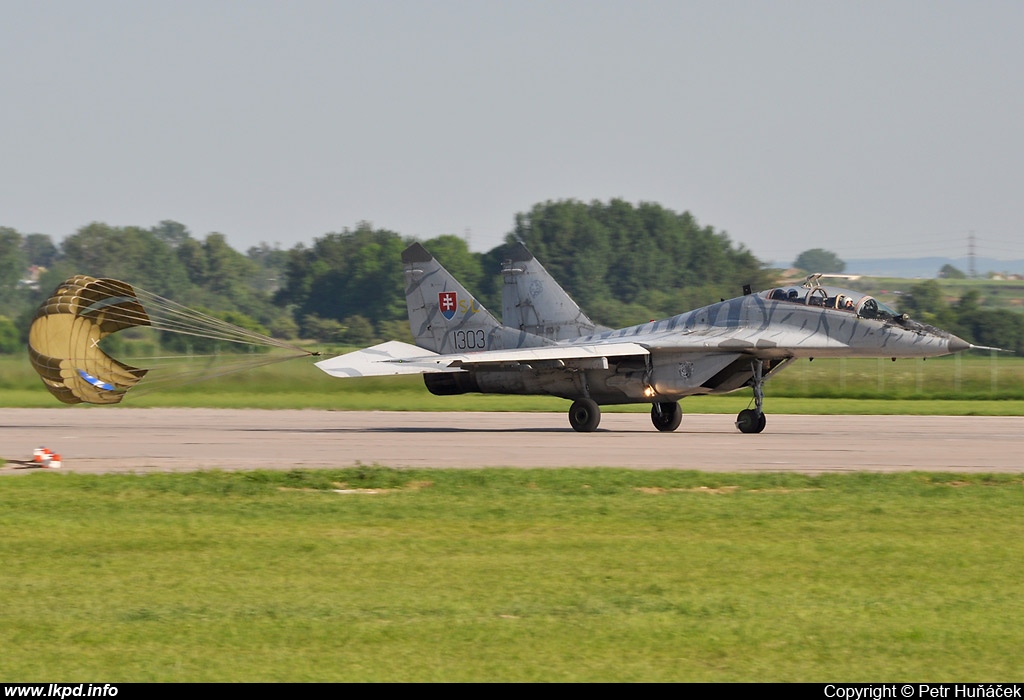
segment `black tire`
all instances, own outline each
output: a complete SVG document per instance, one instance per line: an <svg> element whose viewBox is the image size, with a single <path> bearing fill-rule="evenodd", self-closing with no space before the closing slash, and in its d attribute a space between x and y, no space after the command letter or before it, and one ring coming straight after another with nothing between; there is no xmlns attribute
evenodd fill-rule
<svg viewBox="0 0 1024 700"><path fill-rule="evenodd" d="M581 399L573 402L568 413L570 423L573 429L578 432L592 432L596 430L600 422L601 415L599 407L596 402L590 399Z"/></svg>
<svg viewBox="0 0 1024 700"><path fill-rule="evenodd" d="M665 432L670 432L676 430L679 426L681 422L682 414L680 406L678 402L663 402L654 404L651 411L651 417L653 425L660 431Z"/></svg>
<svg viewBox="0 0 1024 700"><path fill-rule="evenodd" d="M742 433L760 433L766 428L766 419L764 414L751 409L746 409L737 414L736 426Z"/></svg>

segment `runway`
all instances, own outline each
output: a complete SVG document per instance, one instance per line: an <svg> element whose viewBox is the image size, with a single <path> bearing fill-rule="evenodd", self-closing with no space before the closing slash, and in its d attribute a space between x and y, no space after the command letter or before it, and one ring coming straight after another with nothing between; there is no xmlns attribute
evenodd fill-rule
<svg viewBox="0 0 1024 700"><path fill-rule="evenodd" d="M45 446L62 456L62 471L98 473L117 472L323 468L375 465L403 468L532 467L612 467L722 471L789 471L811 473L857 471L903 471L1024 472L1024 417L874 416L769 415L765 433L748 435L737 432L731 415L687 414L676 433L658 433L647 415L605 413L597 433L574 433L562 413L353 412L306 410L141 409L139 408L0 409L0 456L9 462L0 473L21 474L42 471L28 467L34 447Z"/></svg>

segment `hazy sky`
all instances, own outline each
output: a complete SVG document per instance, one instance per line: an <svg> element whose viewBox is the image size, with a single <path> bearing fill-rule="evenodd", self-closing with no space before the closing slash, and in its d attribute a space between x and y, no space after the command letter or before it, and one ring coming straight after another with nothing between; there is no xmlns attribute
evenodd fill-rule
<svg viewBox="0 0 1024 700"><path fill-rule="evenodd" d="M512 229L515 214L550 199L654 201L725 232L764 260L790 260L807 248L824 247L846 258L965 254L972 230L981 256L1024 258L1024 2L913 0L524 1L156 0L0 0L0 224L61 239L91 221L149 227L166 218L181 221L199 238L218 230L239 251L262 242L289 247L364 221L422 239L446 233L469 235L473 250L490 250Z"/></svg>

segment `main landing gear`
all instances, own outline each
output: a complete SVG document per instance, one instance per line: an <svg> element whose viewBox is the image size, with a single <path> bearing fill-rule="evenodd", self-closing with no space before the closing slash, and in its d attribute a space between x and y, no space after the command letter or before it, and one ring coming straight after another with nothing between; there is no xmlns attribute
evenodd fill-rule
<svg viewBox="0 0 1024 700"><path fill-rule="evenodd" d="M571 406L568 413L569 421L573 429L578 432L592 432L596 430L600 422L601 416L600 410L598 405L594 400L587 398L575 400Z"/></svg>
<svg viewBox="0 0 1024 700"><path fill-rule="evenodd" d="M763 389L763 361L758 359L753 361L751 365L753 372L752 382L755 406L753 409L745 409L739 412L735 423L737 428L744 433L759 433L763 431L766 425L766 419L762 409L764 396Z"/></svg>
<svg viewBox="0 0 1024 700"><path fill-rule="evenodd" d="M674 431L681 423L682 414L680 406L678 402L662 402L652 404L651 415L652 423L659 431L666 432Z"/></svg>
<svg viewBox="0 0 1024 700"><path fill-rule="evenodd" d="M600 409L597 403L590 399L583 398L573 402L568 413L569 421L573 429L578 432L592 432L596 430L600 422L601 416ZM662 402L653 404L651 412L652 423L659 431L668 432L674 431L681 423L682 413L678 402Z"/></svg>

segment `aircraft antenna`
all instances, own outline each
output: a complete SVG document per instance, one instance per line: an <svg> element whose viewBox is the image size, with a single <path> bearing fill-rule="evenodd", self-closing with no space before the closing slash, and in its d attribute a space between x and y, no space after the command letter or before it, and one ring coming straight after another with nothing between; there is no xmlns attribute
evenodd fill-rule
<svg viewBox="0 0 1024 700"><path fill-rule="evenodd" d="M969 233L968 244L969 275L969 277L974 279L977 275L975 265L975 236L973 230Z"/></svg>

